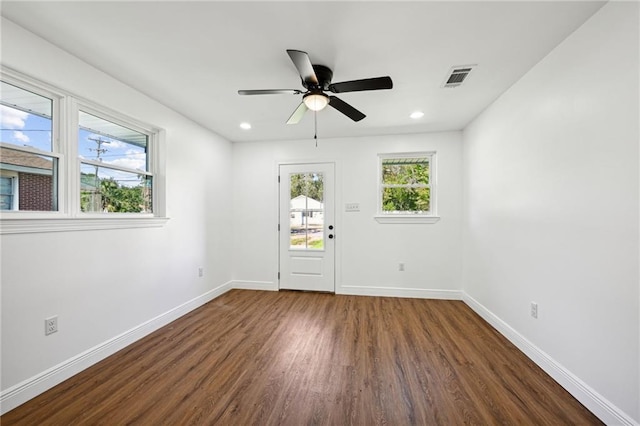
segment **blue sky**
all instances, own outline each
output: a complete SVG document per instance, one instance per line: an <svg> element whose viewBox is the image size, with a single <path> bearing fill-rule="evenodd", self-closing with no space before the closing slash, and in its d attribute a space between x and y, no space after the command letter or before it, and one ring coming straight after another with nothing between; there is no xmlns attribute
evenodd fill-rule
<svg viewBox="0 0 640 426"><path fill-rule="evenodd" d="M29 147L44 151L52 151L52 120L12 108L0 105L0 136L2 142L23 147ZM94 139L105 141L99 146L101 150L99 160L106 165L110 164L135 170L147 170L145 149L116 139L98 135L83 129L79 129L78 140L78 154L80 158L94 160L98 159L98 143ZM113 178L128 186L135 185L135 174L117 171L105 168L100 168L100 177Z"/></svg>
<svg viewBox="0 0 640 426"><path fill-rule="evenodd" d="M103 142L100 146L101 151L99 157L100 161L106 164L111 164L135 170L141 170L146 171L146 156L145 149L119 140L92 133L84 129L80 129L79 134L79 140L78 153L81 158L93 160L98 160L98 154L97 150L99 145L98 140Z"/></svg>
<svg viewBox="0 0 640 426"><path fill-rule="evenodd" d="M0 105L0 129L1 141L10 144L34 148L45 151L50 151L52 146L52 131L51 120L8 107Z"/></svg>

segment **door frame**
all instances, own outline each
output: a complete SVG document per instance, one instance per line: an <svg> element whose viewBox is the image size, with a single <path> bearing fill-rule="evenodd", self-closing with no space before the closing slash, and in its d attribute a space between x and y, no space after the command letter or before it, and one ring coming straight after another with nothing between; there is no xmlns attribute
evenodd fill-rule
<svg viewBox="0 0 640 426"><path fill-rule="evenodd" d="M322 158L309 160L308 158L299 160L289 159L276 161L274 167L275 203L275 222L274 226L275 232L276 263L274 276L275 290L280 292L280 264L281 260L280 245L280 231L278 228L280 217L280 184L278 179L281 165L310 165L317 164L332 163L334 167L334 225L335 229L334 250L334 283L333 294L339 294L338 289L341 288L341 235L341 220L340 209L342 197L342 187L338 184L341 173L341 167L340 162L334 159L326 159Z"/></svg>

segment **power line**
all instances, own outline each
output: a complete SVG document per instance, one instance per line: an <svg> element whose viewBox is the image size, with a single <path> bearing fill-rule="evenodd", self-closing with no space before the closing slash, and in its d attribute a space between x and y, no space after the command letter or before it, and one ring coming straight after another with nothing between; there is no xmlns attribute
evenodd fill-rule
<svg viewBox="0 0 640 426"><path fill-rule="evenodd" d="M53 130L49 129L20 129L4 128L0 128L1 131L11 131L30 132L28 131L35 132L50 132Z"/></svg>

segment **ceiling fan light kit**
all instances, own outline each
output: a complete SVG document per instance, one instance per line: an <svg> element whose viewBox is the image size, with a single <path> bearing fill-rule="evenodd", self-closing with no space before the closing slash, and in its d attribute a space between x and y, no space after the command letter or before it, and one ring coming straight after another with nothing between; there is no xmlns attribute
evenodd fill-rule
<svg viewBox="0 0 640 426"><path fill-rule="evenodd" d="M320 111L326 107L329 103L329 98L326 94L319 92L321 93L308 93L303 96L303 101L306 106L309 110L316 111Z"/></svg>
<svg viewBox="0 0 640 426"><path fill-rule="evenodd" d="M286 50L289 56L299 73L302 84L306 91L291 89L238 90L239 95L289 94L297 95L303 94L302 101L290 117L286 124L297 124L302 118L307 110L321 111L328 105L357 122L363 119L367 116L336 96L327 95L325 91L336 93L345 93L349 92L392 89L393 83L389 76L356 80L336 83L331 83L333 75L332 70L325 66L312 64L306 52L295 50Z"/></svg>

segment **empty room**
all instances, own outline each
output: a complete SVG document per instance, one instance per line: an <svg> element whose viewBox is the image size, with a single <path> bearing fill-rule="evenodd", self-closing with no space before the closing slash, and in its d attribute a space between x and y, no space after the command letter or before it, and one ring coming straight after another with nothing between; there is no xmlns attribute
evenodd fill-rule
<svg viewBox="0 0 640 426"><path fill-rule="evenodd" d="M633 1L285 1L74 1L1 1L0 48L0 423L8 425L134 424L275 425L640 424L640 3Z"/></svg>

